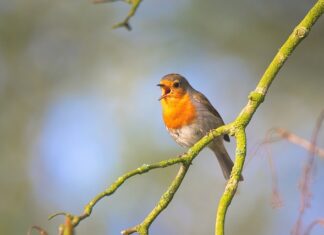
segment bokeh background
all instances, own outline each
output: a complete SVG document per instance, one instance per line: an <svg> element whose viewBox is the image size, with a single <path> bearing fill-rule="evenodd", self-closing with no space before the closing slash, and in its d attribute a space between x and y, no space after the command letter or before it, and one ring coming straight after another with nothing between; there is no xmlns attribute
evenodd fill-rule
<svg viewBox="0 0 324 235"><path fill-rule="evenodd" d="M247 101L247 96L280 46L315 1L292 0L200 1L144 1L131 22L133 29L130 33L123 29L112 30L111 26L123 19L130 7L122 2L94 5L87 1L36 1L5 0L0 2L0 216L0 234L25 234L31 225L40 225L52 234L57 234L57 225L63 221L61 217L47 222L48 215L60 211L78 214L92 197L103 190L121 174L145 163L152 163L185 152L168 135L163 126L158 98L161 93L156 85L162 76L171 72L180 73L187 77L194 87L205 94L228 122L235 118ZM279 187L283 200L283 208L273 209L271 205L271 178L265 151L260 150L252 159L252 152L271 127L283 127L309 140L317 118L324 106L324 18L320 18L310 34L289 59L273 84L265 101L254 116L248 128L249 155L244 171L245 181L241 185L228 213L226 228L227 234L289 234L296 220L300 201L298 182L308 152L285 141L271 145L273 158L278 171ZM152 234L213 234L216 207L225 185L215 158L209 150L204 150L194 162L181 187L169 207L151 226ZM176 173L177 166L138 176L128 181L111 197L100 202L90 217L78 226L76 234L118 234L121 230L139 223L153 207ZM305 218L305 225L324 214L323 160L318 158L312 186L313 200ZM227 147L233 157L235 144L233 139ZM316 227L311 234L323 234L323 228ZM318 141L323 148L324 135L322 130Z"/></svg>

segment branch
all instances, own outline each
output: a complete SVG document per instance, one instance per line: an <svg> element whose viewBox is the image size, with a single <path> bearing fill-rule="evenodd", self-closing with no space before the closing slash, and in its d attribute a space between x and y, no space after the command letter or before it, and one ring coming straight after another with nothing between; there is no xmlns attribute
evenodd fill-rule
<svg viewBox="0 0 324 235"><path fill-rule="evenodd" d="M229 125L225 125L218 128L210 132L199 141L193 146L184 154L180 157L177 157L166 160L151 164L145 164L138 168L134 170L128 172L119 178L105 190L94 198L86 205L82 214L80 215L73 215L63 212L57 213L49 217L50 219L59 214L68 215L69 218L71 218L73 227L76 227L81 221L90 216L93 209L96 204L102 199L107 196L111 195L128 179L136 175L147 173L151 170L159 168L164 168L173 165L182 163L178 172L178 173L166 192L162 196L159 201L157 205L151 212L144 220L143 222L138 225L123 231L123 234L130 234L136 232L142 235L148 234L148 229L152 223L156 218L168 205L172 199L181 184L184 177L186 173L189 168L191 163L204 147L205 147L216 137L229 132Z"/></svg>
<svg viewBox="0 0 324 235"><path fill-rule="evenodd" d="M314 154L319 156L320 157L324 157L324 149L321 148L317 146L315 146L310 142L306 139L302 138L295 134L283 128L273 128L269 130L267 135L268 137L260 144L267 144L273 142L274 142L278 139L271 138L268 136L272 135L272 132L274 132L280 136L280 138L285 139L290 142L307 150L308 151L314 151Z"/></svg>
<svg viewBox="0 0 324 235"><path fill-rule="evenodd" d="M113 26L114 29L121 27L125 27L126 29L130 31L132 29L129 23L130 19L134 16L139 6L142 1L143 0L123 0L127 3L132 5L132 6L128 14L124 20L118 23ZM116 0L95 0L92 2L97 3L104 3L118 1Z"/></svg>
<svg viewBox="0 0 324 235"><path fill-rule="evenodd" d="M225 218L227 210L235 194L238 185L246 154L246 137L245 130L240 127L236 132L235 136L237 140L236 155L235 163L232 170L230 178L225 188L225 190L219 202L216 218L215 231L216 235L224 234L224 230Z"/></svg>
<svg viewBox="0 0 324 235"><path fill-rule="evenodd" d="M124 235L128 235L137 232L142 235L147 235L149 227L156 218L168 205L171 201L176 192L181 184L184 178L186 173L188 170L191 163L192 162L189 162L185 164L182 164L176 176L169 187L167 191L161 196L160 200L156 206L144 220L142 223L134 227L132 227L121 232Z"/></svg>
<svg viewBox="0 0 324 235"><path fill-rule="evenodd" d="M235 194L243 166L246 154L246 146L245 129L257 109L262 102L273 80L289 56L297 46L308 34L311 28L318 19L324 13L324 0L319 0L307 14L304 19L300 22L277 53L261 78L256 88L250 95L248 104L245 106L240 114L233 123L232 126L237 142L235 163L232 171L230 179L220 200L216 216L215 231L215 235L224 235L224 230L225 216L228 208Z"/></svg>

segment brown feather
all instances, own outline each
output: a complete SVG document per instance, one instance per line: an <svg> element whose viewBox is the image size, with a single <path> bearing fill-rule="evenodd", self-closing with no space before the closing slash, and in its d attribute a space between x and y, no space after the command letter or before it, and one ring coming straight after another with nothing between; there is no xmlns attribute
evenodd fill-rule
<svg viewBox="0 0 324 235"><path fill-rule="evenodd" d="M221 125L223 125L225 124L222 118L218 112L213 106L210 102L203 94L198 91L195 90L195 91L192 96L196 101L200 103L206 107L207 107L208 111L209 111L221 121ZM230 141L228 134L224 134L226 135L223 135L224 140L228 142Z"/></svg>

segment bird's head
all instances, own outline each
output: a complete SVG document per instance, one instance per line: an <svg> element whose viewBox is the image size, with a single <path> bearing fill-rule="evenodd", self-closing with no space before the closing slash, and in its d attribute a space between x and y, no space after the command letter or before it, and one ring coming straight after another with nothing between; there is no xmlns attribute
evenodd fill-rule
<svg viewBox="0 0 324 235"><path fill-rule="evenodd" d="M182 76L181 75L172 73L164 76L157 85L161 88L162 94L159 100L162 100L172 98L176 98L174 99L181 98L187 94L188 88L192 88L191 87L187 80Z"/></svg>

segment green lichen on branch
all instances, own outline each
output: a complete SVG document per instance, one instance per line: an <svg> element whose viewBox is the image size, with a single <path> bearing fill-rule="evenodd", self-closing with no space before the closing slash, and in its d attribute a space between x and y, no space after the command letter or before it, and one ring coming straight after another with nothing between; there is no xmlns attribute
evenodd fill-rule
<svg viewBox="0 0 324 235"><path fill-rule="evenodd" d="M210 132L205 136L185 153L181 157L177 157L151 164L145 164L133 170L128 172L121 176L105 190L92 199L85 207L83 213L80 215L71 215L67 213L59 213L62 214L68 214L72 219L72 224L75 228L81 221L90 216L92 211L94 207L99 201L105 197L112 195L126 180L136 175L143 174L155 169L162 168L177 164L181 164L179 171L167 190L162 196L154 209L150 213L143 221L143 222L131 228L124 230L122 234L130 234L136 232L142 235L148 234L148 229L152 223L156 218L168 205L171 201L177 190L181 184L184 177L186 173L189 168L191 163L204 147L205 147L216 137L229 132L230 128L229 124L218 128Z"/></svg>
<svg viewBox="0 0 324 235"><path fill-rule="evenodd" d="M246 154L246 142L245 129L259 106L263 101L268 90L272 82L283 65L296 47L308 34L314 24L324 12L324 0L319 0L311 9L293 31L286 41L279 50L261 78L255 90L250 93L248 104L245 106L240 114L233 123L233 129L232 131L235 135L237 141L235 161L231 176L228 182L224 192L219 202L216 218L215 227L215 235L224 235L225 218L227 210L234 196L237 189L240 175L243 167Z"/></svg>
<svg viewBox="0 0 324 235"><path fill-rule="evenodd" d="M123 235L128 235L137 232L142 235L147 235L149 231L149 228L152 223L156 218L169 204L170 203L181 184L188 170L191 163L192 162L187 162L182 164L176 176L167 190L161 197L158 203L155 207L144 220L142 223L136 226L130 228L123 231L122 232Z"/></svg>
<svg viewBox="0 0 324 235"><path fill-rule="evenodd" d="M262 90L265 95L273 80L278 72L292 52L301 41L307 36L311 29L314 24L323 13L324 11L324 0L319 0L309 11L302 21L297 25L286 41L279 50L270 64L263 75L258 85L258 89Z"/></svg>
<svg viewBox="0 0 324 235"><path fill-rule="evenodd" d="M235 137L237 141L236 146L236 156L234 165L232 170L230 179L227 183L223 194L219 202L217 211L216 216L215 230L215 234L219 235L220 234L224 234L225 218L228 208L234 196L238 186L239 181L245 160L246 152L246 135L244 127L238 127L235 131Z"/></svg>

